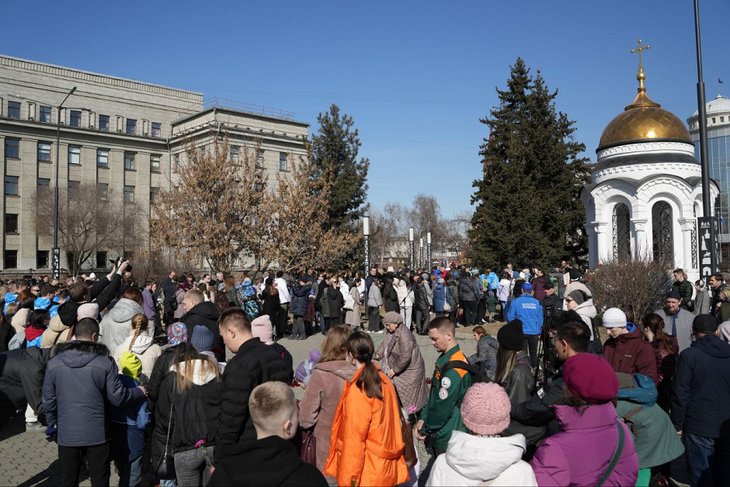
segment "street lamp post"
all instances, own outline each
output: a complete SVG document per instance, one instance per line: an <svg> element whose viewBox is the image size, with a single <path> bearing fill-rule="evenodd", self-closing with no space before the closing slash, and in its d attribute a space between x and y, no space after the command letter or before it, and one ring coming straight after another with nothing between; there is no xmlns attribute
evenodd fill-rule
<svg viewBox="0 0 730 487"><path fill-rule="evenodd" d="M431 252L432 248L431 243L432 245L431 236L431 232L427 232L427 238L426 259L427 263L426 261L427 266L426 267L430 270L432 263L432 254Z"/></svg>
<svg viewBox="0 0 730 487"><path fill-rule="evenodd" d="M420 237L419 242L419 251L418 262L418 266L421 267L423 266L424 256L424 244L423 237Z"/></svg>
<svg viewBox="0 0 730 487"><path fill-rule="evenodd" d="M707 281L712 273L717 271L716 233L717 225L716 217L712 218L710 195L710 174L709 161L707 155L707 128L705 94L705 89L703 77L701 41L699 10L699 0L694 0L694 11L696 46L697 71L698 75L697 89L700 154L702 191L703 219L700 219L700 227L704 225L709 227L709 246L702 244L702 238L699 243L701 247L699 251L700 259L700 276ZM706 253L709 253L710 268L703 264ZM701 235L703 232L698 231Z"/></svg>
<svg viewBox="0 0 730 487"><path fill-rule="evenodd" d="M73 86L61 103L57 107L57 126L56 149L55 183L54 194L54 234L52 256L53 278L57 280L60 279L60 259L59 236L59 211L60 199L59 184L60 162L60 138L61 116L61 111L64 104L71 95L76 91L77 87Z"/></svg>
<svg viewBox="0 0 730 487"><path fill-rule="evenodd" d="M368 275L370 267L370 245L369 238L370 240L369 218L369 214L366 212L363 216L363 224L364 246L364 261L365 273L362 275Z"/></svg>
<svg viewBox="0 0 730 487"><path fill-rule="evenodd" d="M409 231L409 244L408 248L409 256L409 267L412 271L415 267L415 260L414 237L414 228L410 226Z"/></svg>

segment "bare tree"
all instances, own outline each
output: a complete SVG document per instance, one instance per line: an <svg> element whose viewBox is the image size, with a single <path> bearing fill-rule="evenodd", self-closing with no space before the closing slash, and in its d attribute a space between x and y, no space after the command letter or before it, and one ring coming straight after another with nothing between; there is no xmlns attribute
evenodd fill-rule
<svg viewBox="0 0 730 487"><path fill-rule="evenodd" d="M69 272L75 275L81 269L90 264L90 259L99 251L122 251L119 247L124 235L130 233L130 250L136 248L140 235L143 218L139 205L131 201L122 203L122 197L111 191L100 192L96 185L83 183L72 190L63 189L59 190L59 245L67 253ZM37 193L36 227L38 235L50 235L54 225L53 210L55 202L53 191L45 190Z"/></svg>
<svg viewBox="0 0 730 487"><path fill-rule="evenodd" d="M382 211L376 209L370 210L372 252L375 262L384 263L388 257L405 257L407 254L407 243L408 235L407 210L401 203L387 202Z"/></svg>
<svg viewBox="0 0 730 487"><path fill-rule="evenodd" d="M256 163L259 145L242 151L237 160L230 156L227 138L222 141L215 140L209 147L188 146L186 160L179 162L174 168L175 173L170 190L160 192L151 223L151 232L154 246L158 249L169 249L199 262L204 260L215 270L229 270L244 252L258 254L261 240L259 233L263 231L261 211L265 208L269 193L264 190L267 182L263 168Z"/></svg>
<svg viewBox="0 0 730 487"><path fill-rule="evenodd" d="M328 208L332 186L332 180L329 174L324 173L315 179L311 178L311 165L302 159L299 164L295 165L290 176L277 175L278 187L273 191L268 212L269 218L266 225L270 232L271 237L263 251L268 261L277 262L280 268L303 271L308 267L329 268L346 254L356 244L358 236L354 233L328 226Z"/></svg>

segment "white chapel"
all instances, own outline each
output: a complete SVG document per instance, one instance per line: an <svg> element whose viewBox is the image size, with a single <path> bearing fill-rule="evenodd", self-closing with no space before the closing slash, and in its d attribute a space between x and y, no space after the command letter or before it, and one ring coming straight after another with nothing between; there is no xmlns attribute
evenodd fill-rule
<svg viewBox="0 0 730 487"><path fill-rule="evenodd" d="M607 125L601 136L597 151L597 162L592 168L592 182L584 187L581 196L585 208L590 267L594 268L601 263L628 257L646 257L666 260L670 266L683 268L691 279L697 279L699 274L696 219L702 216L701 166L694 154L694 146L687 128L680 119L650 99L646 92L644 71L640 56L638 79L638 92L633 102ZM718 183L711 181L711 201L715 201L719 192ZM643 49L639 43L638 53Z"/></svg>

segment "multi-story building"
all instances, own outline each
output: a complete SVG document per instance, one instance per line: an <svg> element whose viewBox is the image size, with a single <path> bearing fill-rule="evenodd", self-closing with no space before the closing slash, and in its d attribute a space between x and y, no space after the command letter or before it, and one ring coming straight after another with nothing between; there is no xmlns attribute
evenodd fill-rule
<svg viewBox="0 0 730 487"><path fill-rule="evenodd" d="M142 226L147 228L151 205L159 191L169 188L174 175L174 166L191 142L202 148L223 133L229 137L231 157L236 157L244 147L259 145L258 161L271 176L280 171L288 172L294 160L306 154L304 145L308 124L294 121L290 113L249 106L237 107L214 100L205 104L203 94L158 85L0 55L0 145L3 149L4 186L0 187L3 217L0 221L2 240L0 267L4 270L49 269L53 241L52 230L37 228L38 194L46 188L53 188L55 184L57 155L59 162L58 188L68 198L81 188L96 187L97 197L114 199L122 212L126 203L135 203L143 216ZM107 258L126 252L115 246L96 249L96 255L85 262L85 267L105 267ZM61 248L61 266L67 267L67 249ZM75 86L74 90L59 112L57 107ZM57 125L60 119L60 144L56 143Z"/></svg>

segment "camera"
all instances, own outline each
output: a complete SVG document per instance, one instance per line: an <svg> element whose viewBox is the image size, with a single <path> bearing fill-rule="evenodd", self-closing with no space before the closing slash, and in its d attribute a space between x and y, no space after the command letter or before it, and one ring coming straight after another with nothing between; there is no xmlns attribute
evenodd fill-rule
<svg viewBox="0 0 730 487"><path fill-rule="evenodd" d="M124 260L122 257L118 257L118 259L116 260L110 259L109 262L113 265L111 266L115 266L118 268ZM126 269L127 272L132 272L132 266L133 265L129 264Z"/></svg>

